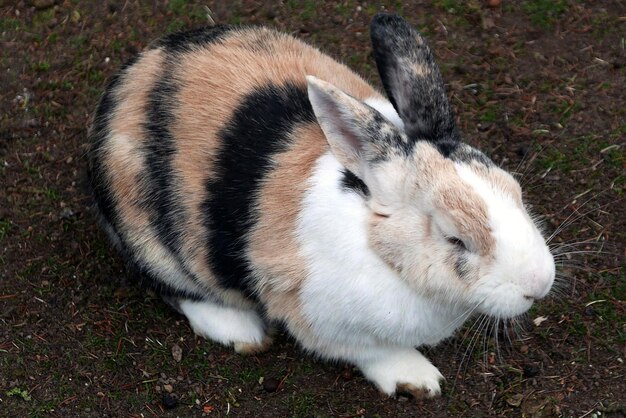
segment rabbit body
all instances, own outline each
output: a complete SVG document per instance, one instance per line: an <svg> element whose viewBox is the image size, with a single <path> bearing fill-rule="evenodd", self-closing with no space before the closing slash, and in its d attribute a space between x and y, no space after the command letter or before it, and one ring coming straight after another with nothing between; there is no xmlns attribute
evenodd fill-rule
<svg viewBox="0 0 626 418"><path fill-rule="evenodd" d="M212 27L163 37L109 81L90 130L90 180L104 229L139 277L188 318L196 333L248 353L267 347L269 323L282 323L304 348L322 357L352 362L385 393L406 390L423 397L439 394L441 373L413 347L434 344L451 335L474 311L507 318L522 313L547 293L554 278L554 264L542 237L526 212L517 182L480 152L461 142L432 53L421 36L400 17L381 13L371 23L374 53L388 98L383 96L348 68L301 41L266 28Z"/></svg>

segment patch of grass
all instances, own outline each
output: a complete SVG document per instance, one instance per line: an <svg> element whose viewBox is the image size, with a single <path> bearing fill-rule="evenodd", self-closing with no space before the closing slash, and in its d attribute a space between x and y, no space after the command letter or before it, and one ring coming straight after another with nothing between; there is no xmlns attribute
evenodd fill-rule
<svg viewBox="0 0 626 418"><path fill-rule="evenodd" d="M18 30L20 27L20 21L16 19L10 18L4 18L0 19L0 31L5 32L3 31Z"/></svg>
<svg viewBox="0 0 626 418"><path fill-rule="evenodd" d="M561 171L569 171L572 167L572 163L566 154L558 149L554 148L546 150L540 158L538 158L537 162L542 169L546 170L550 168L555 169Z"/></svg>
<svg viewBox="0 0 626 418"><path fill-rule="evenodd" d="M436 0L434 3L436 7L440 8L444 10L448 13L455 14L464 14L465 8L466 6L465 1L459 0Z"/></svg>
<svg viewBox="0 0 626 418"><path fill-rule="evenodd" d="M487 107L487 108L483 110L479 117L479 120L483 122L495 122L498 118L498 113L496 108L494 107Z"/></svg>
<svg viewBox="0 0 626 418"><path fill-rule="evenodd" d="M91 83L97 84L103 82L104 78L103 72L97 69L93 68L88 71L87 76L88 81Z"/></svg>
<svg viewBox="0 0 626 418"><path fill-rule="evenodd" d="M25 401L31 401L32 399L27 390L24 390L17 387L15 387L6 392L6 395L10 397L12 396L21 398Z"/></svg>
<svg viewBox="0 0 626 418"><path fill-rule="evenodd" d="M35 63L33 66L34 70L38 72L46 72L50 70L50 63L47 61L40 61L42 62Z"/></svg>
<svg viewBox="0 0 626 418"><path fill-rule="evenodd" d="M125 42L119 39L113 39L110 44L110 48L115 52L117 53L121 52L124 48L125 46Z"/></svg>
<svg viewBox="0 0 626 418"><path fill-rule="evenodd" d="M10 221L5 219L1 219L3 220L0 220L0 242L1 242L11 229L12 225Z"/></svg>
<svg viewBox="0 0 626 418"><path fill-rule="evenodd" d="M587 166L598 159L600 150L610 145L606 140L602 140L596 135L584 135L572 139L566 143L561 144L559 148L546 149L542 156L539 157L537 161L540 166L545 169L551 168L564 172L570 171L576 167ZM603 156L607 163L616 168L621 168L620 164L624 164L624 159L622 149L608 150Z"/></svg>
<svg viewBox="0 0 626 418"><path fill-rule="evenodd" d="M168 10L174 13L179 16L182 16L186 10L187 6L189 5L189 1L187 0L170 0L167 6Z"/></svg>
<svg viewBox="0 0 626 418"><path fill-rule="evenodd" d="M580 105L575 102L571 103L567 100L561 100L559 104L553 105L551 111L559 116L559 123L563 123L568 120L575 111L580 108Z"/></svg>
<svg viewBox="0 0 626 418"><path fill-rule="evenodd" d="M312 1L308 1L304 3L304 8L300 14L300 17L304 20L310 20L317 14L317 10L318 6L316 2Z"/></svg>
<svg viewBox="0 0 626 418"><path fill-rule="evenodd" d="M80 50L84 47L87 46L89 40L87 36L83 35L78 35L73 37L69 40L71 47L74 49Z"/></svg>
<svg viewBox="0 0 626 418"><path fill-rule="evenodd" d="M567 0L527 0L522 3L522 10L529 15L532 23L535 25L546 29L552 27L558 19L569 7Z"/></svg>
<svg viewBox="0 0 626 418"><path fill-rule="evenodd" d="M206 21L206 17L205 12L201 5L196 4L192 4L189 0L170 0L167 6L168 10L174 14L179 17L187 17L193 20L202 21L202 20Z"/></svg>
<svg viewBox="0 0 626 418"><path fill-rule="evenodd" d="M173 19L168 25L166 31L169 33L176 32L182 30L185 26L185 22L179 19Z"/></svg>
<svg viewBox="0 0 626 418"><path fill-rule="evenodd" d="M261 369L257 368L247 368L245 369L239 373L239 378L242 382L243 383L257 383L262 375L263 377L263 372Z"/></svg>
<svg viewBox="0 0 626 418"><path fill-rule="evenodd" d="M354 10L354 6L351 1L343 2L337 2L335 9L336 13L344 18L348 18ZM373 14L377 11L376 6L370 5L369 4L367 9L368 13ZM371 13L369 9L373 7L374 11L372 12Z"/></svg>
<svg viewBox="0 0 626 418"><path fill-rule="evenodd" d="M453 20L454 25L461 27L469 25L468 17L479 16L481 12L481 3L476 0L469 0L465 1L461 0L436 0L433 4L437 7L456 17Z"/></svg>
<svg viewBox="0 0 626 418"><path fill-rule="evenodd" d="M43 190L45 197L50 200L55 201L59 200L61 196L59 192L55 189L50 187L45 187Z"/></svg>
<svg viewBox="0 0 626 418"><path fill-rule="evenodd" d="M40 11L35 14L33 18L33 23L36 29L37 28L46 25L55 17L55 9L53 8L48 8L50 9Z"/></svg>
<svg viewBox="0 0 626 418"><path fill-rule="evenodd" d="M288 406L290 410L294 417L300 417L311 416L316 413L315 400L314 396L307 393L293 393L288 401Z"/></svg>
<svg viewBox="0 0 626 418"><path fill-rule="evenodd" d="M594 15L592 22L592 27L593 35L595 39L600 41L604 39L609 34L616 29L617 26L613 23L616 17L616 16L610 14L605 12L601 12Z"/></svg>

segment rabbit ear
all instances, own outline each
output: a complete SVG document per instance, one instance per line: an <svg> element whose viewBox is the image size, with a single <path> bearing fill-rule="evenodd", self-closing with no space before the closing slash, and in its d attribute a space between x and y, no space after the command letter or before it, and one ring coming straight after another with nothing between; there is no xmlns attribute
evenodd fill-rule
<svg viewBox="0 0 626 418"><path fill-rule="evenodd" d="M348 95L332 85L313 76L307 76L308 88L308 96L317 119L325 135L333 153L343 166L361 178L368 166L378 161L384 160L393 153L403 152L407 155L409 147L406 136L394 125L385 118L377 111L366 104Z"/></svg>
<svg viewBox="0 0 626 418"><path fill-rule="evenodd" d="M442 142L458 141L458 135L454 121L454 115L447 98L443 82L432 51L418 32L399 16L379 12L374 18L371 24L371 37L374 55L383 84L389 98L405 125L405 130L409 138L429 140L435 142Z"/></svg>

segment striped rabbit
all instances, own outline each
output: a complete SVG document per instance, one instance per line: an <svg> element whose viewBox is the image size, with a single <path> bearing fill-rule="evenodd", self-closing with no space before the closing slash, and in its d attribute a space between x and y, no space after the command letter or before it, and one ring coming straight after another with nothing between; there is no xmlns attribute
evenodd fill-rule
<svg viewBox="0 0 626 418"><path fill-rule="evenodd" d="M375 60L387 95L379 93L351 70L302 41L266 28L218 26L168 35L152 44L111 79L99 103L89 135L90 182L104 229L142 282L156 290L172 306L187 317L195 333L246 354L264 349L271 341L269 330L272 324L283 324L305 350L321 357L354 363L382 392L391 395L400 390L427 397L439 394L442 375L415 347L435 344L453 334L475 312L507 319L523 313L549 292L555 276L554 262L542 236L525 209L519 184L484 154L461 141L434 56L424 39L401 17L381 13L372 20L371 35Z"/></svg>

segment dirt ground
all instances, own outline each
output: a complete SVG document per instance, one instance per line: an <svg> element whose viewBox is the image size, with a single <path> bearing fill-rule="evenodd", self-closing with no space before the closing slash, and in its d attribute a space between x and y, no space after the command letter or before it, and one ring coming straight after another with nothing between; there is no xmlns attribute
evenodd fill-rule
<svg viewBox="0 0 626 418"><path fill-rule="evenodd" d="M614 417L626 415L626 279L624 264L626 236L625 174L626 118L626 1L543 0L513 1L446 0L375 3L294 1L272 2L110 1L0 1L0 416L73 416L438 416ZM301 352L290 338L283 334L268 352L248 358L194 336L187 323L155 296L137 288L95 222L84 188L86 126L106 80L124 62L162 33L206 24L206 3L218 23L271 25L321 47L379 85L369 43L368 23L377 10L386 9L400 13L420 28L435 49L465 139L521 178L527 200L544 222L559 264L559 282L552 295L519 320L518 333L470 322L457 336L425 352L447 377L442 398L418 402L410 397L385 398L352 367L319 361Z"/></svg>

